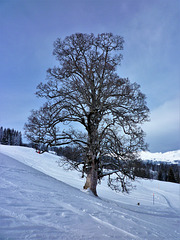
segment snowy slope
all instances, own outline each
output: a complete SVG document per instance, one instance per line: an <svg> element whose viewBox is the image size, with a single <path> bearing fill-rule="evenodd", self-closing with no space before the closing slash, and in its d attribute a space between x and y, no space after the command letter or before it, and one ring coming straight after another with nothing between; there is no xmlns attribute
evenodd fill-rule
<svg viewBox="0 0 180 240"><path fill-rule="evenodd" d="M0 240L22 240L26 239L43 240L99 240L113 239L128 240L132 239L151 240L173 240L180 239L180 185L173 183L145 180L139 180L136 184L136 189L130 195L114 192L107 187L105 179L98 188L99 198L94 197L88 192L84 192L82 189L84 182L79 173L73 171L67 172L58 166L59 157L52 154L46 153L42 155L37 154L33 149L23 147L7 146L0 146ZM154 205L153 202L153 194L154 196ZM140 205L136 205L139 201Z"/></svg>
<svg viewBox="0 0 180 240"><path fill-rule="evenodd" d="M159 152L155 153L153 153L146 151L140 153L140 156L142 160L147 160L159 162L164 162L171 163L176 164L174 163L180 162L180 150L175 150L177 151L171 151L163 153Z"/></svg>

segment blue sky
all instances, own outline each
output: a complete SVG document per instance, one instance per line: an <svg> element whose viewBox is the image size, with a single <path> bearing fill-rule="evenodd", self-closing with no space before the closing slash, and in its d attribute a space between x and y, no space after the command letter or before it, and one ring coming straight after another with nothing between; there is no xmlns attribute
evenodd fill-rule
<svg viewBox="0 0 180 240"><path fill-rule="evenodd" d="M146 140L149 144L149 150L153 152L158 151L166 151L175 150L180 148L180 62L179 58L180 52L180 0L0 0L0 112L0 126L12 128L23 132L24 123L27 121L31 109L37 109L42 104L42 100L38 99L34 94L37 86L41 81L45 81L47 68L57 65L57 63L52 55L53 47L53 42L59 37L63 39L66 36L78 32L95 34L105 32L111 32L123 36L125 41L123 53L123 60L118 72L121 77L128 77L131 82L138 82L141 86L141 90L146 94L148 106L151 111L151 122L145 124L144 129L147 134Z"/></svg>

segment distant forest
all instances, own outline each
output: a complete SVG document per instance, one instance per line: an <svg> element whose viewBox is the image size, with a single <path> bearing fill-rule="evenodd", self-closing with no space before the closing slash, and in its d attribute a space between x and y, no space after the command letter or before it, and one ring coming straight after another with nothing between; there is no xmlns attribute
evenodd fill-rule
<svg viewBox="0 0 180 240"><path fill-rule="evenodd" d="M180 183L180 166L179 164L175 164L163 162L158 162L150 161L146 160L148 161L138 161L134 162L134 168L135 176L143 178L160 180L161 181L166 181L171 182ZM61 147L57 148L58 147L52 147L50 150L54 151L57 155L65 157L71 161L82 161L81 157L81 153L78 148L68 147L69 146L65 147ZM111 161L110 158L109 161Z"/></svg>
<svg viewBox="0 0 180 240"><path fill-rule="evenodd" d="M22 146L22 136L21 132L18 131L13 129L7 128L5 128L1 127L0 130L0 143L4 145L11 145Z"/></svg>
<svg viewBox="0 0 180 240"><path fill-rule="evenodd" d="M166 181L171 182L180 183L180 165L179 163L175 164L167 162L159 162L148 160L138 160L134 162L134 173L136 177L144 178L149 179L154 179L162 181ZM76 147L67 146L65 147L51 147L47 150L50 152L58 155L59 156L63 156L71 162L81 162L83 161L81 151ZM47 151L43 145L44 144L40 144L40 145L32 143L27 146L30 147L35 148L36 150ZM114 160L110 158L108 158L109 163ZM113 168L113 163L112 165L112 170ZM110 166L110 164L107 165Z"/></svg>
<svg viewBox="0 0 180 240"><path fill-rule="evenodd" d="M135 176L143 178L151 179L155 179L163 181L167 181L171 182L180 183L180 165L178 164L172 164L164 162L142 161L136 161L134 166ZM43 150L44 149L43 145L39 146L32 143L28 144L23 144L22 141L22 133L13 129L0 127L0 144L7 145L25 146ZM60 156L64 156L65 157L71 161L80 162L82 161L81 154L81 153L78 148L70 147L66 146L67 147L52 147L48 150L54 151L53 152ZM111 161L111 158L107 160Z"/></svg>

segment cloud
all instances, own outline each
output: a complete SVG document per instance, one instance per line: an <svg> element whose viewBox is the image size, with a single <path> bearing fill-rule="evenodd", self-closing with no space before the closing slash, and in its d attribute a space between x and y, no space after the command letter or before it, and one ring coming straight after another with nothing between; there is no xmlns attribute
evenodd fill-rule
<svg viewBox="0 0 180 240"><path fill-rule="evenodd" d="M150 116L152 120L148 123L144 124L143 128L147 135L147 141L149 142L150 146L150 150L157 151L164 151L169 150L165 148L172 148L176 149L179 147L179 143L180 137L179 138L180 126L180 105L179 98L176 98L169 101L167 101L163 104L152 111Z"/></svg>
<svg viewBox="0 0 180 240"><path fill-rule="evenodd" d="M170 101L167 101L157 108L151 111L151 122L147 124L146 129L149 133L150 132L150 130L153 135L157 135L161 134L165 132L171 132L175 130L179 127L180 115L180 106L179 99L174 99Z"/></svg>

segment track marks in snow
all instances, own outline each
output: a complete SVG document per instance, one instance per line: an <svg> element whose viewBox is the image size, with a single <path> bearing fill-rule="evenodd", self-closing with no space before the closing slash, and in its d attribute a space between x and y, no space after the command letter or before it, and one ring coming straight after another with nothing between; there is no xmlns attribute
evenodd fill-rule
<svg viewBox="0 0 180 240"><path fill-rule="evenodd" d="M171 201L167 202L163 196L159 199L158 207L151 205L143 205L138 206L128 201L128 197L126 203L120 194L115 199L109 195L109 200L105 197L100 199L62 182L56 180L36 170L19 163L13 159L3 156L0 160L0 176L1 180L0 189L1 193L0 198L0 240L3 234L4 239L12 238L20 240L28 239L29 240L84 240L110 240L108 239L134 240L138 239L145 240L162 240L179 239L180 235L178 231L178 213L173 212L171 208ZM139 195L143 199L146 195L147 191L141 196L142 188ZM66 179L66 175L61 170L62 178ZM146 182L143 187L146 191ZM104 188L107 194L108 189ZM163 200L163 204L161 206L161 200ZM149 203L147 200L143 203Z"/></svg>
<svg viewBox="0 0 180 240"><path fill-rule="evenodd" d="M106 227L107 227L113 230L117 230L119 232L124 235L133 238L131 239L136 239L140 240L140 238L124 230L120 229L120 228L115 226L110 223L104 221L92 215L90 215L94 220L103 225Z"/></svg>

